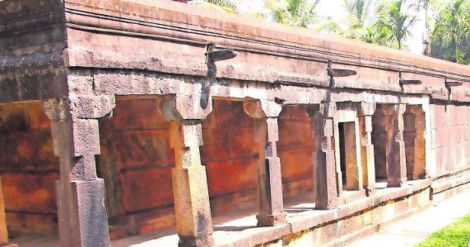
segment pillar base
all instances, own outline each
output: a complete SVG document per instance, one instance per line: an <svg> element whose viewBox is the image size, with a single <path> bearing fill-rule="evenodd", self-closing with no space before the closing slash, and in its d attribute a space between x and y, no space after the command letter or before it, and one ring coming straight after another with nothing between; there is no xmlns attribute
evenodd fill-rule
<svg viewBox="0 0 470 247"><path fill-rule="evenodd" d="M387 181L387 187L404 187L408 186L407 181L406 179L389 179L391 180Z"/></svg>
<svg viewBox="0 0 470 247"><path fill-rule="evenodd" d="M329 200L326 200L322 202L321 201L316 203L315 206L315 210L330 210L336 208L337 204L338 206L339 201L338 197L334 197Z"/></svg>
<svg viewBox="0 0 470 247"><path fill-rule="evenodd" d="M284 212L273 215L263 214L260 214L256 216L256 217L258 221L257 226L272 226L280 224L287 223L286 214L285 212Z"/></svg>
<svg viewBox="0 0 470 247"><path fill-rule="evenodd" d="M365 188L364 189L366 193L366 196L369 196L375 193L376 189L376 186L374 185L368 185L363 187Z"/></svg>
<svg viewBox="0 0 470 247"><path fill-rule="evenodd" d="M180 247L201 247L214 246L214 243L212 235L204 235L202 236L179 236L179 240L178 245Z"/></svg>

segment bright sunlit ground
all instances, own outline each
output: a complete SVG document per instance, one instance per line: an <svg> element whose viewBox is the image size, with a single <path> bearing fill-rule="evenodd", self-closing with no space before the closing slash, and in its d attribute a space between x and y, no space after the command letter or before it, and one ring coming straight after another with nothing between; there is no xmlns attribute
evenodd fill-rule
<svg viewBox="0 0 470 247"><path fill-rule="evenodd" d="M422 242L416 245L415 247L438 247L442 246L451 247L466 247L469 245L470 233L470 214L467 215L456 221L450 225L434 233Z"/></svg>

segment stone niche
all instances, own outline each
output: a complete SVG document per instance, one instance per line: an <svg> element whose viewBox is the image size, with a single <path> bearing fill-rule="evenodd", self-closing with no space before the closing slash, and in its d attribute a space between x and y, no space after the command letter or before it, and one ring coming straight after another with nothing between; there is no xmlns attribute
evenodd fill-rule
<svg viewBox="0 0 470 247"><path fill-rule="evenodd" d="M375 174L377 186L378 188L389 187L394 187L398 186L402 183L400 158L402 160L401 154L400 133L398 124L399 122L398 117L398 106L394 104L377 104L376 110L372 118L372 143L374 146Z"/></svg>
<svg viewBox="0 0 470 247"><path fill-rule="evenodd" d="M282 166L283 193L285 205L298 200L297 195L301 193L303 202L315 202L317 193L316 184L319 180L316 171L318 163L315 154L321 149L319 140L315 132L316 125L318 124L314 117L309 114L308 105L286 105L279 116L279 134L278 151Z"/></svg>
<svg viewBox="0 0 470 247"><path fill-rule="evenodd" d="M363 180L362 177L361 148L360 141L360 129L358 116L356 107L352 106L339 106L339 107L334 116L334 125L335 153L338 189L339 194L343 191L357 191L362 189Z"/></svg>

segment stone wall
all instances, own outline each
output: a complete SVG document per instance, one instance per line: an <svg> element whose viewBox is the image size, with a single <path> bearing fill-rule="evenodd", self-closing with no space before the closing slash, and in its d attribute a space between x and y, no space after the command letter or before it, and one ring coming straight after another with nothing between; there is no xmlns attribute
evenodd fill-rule
<svg viewBox="0 0 470 247"><path fill-rule="evenodd" d="M159 107L162 103L162 98L146 96L117 97L113 118L100 119L100 131L101 153L97 167L99 176L105 179L106 187L106 201L113 238L174 226L173 196L171 170L174 166L174 152L169 143L169 121L165 120ZM53 153L50 121L42 110L40 101L0 105L2 142L0 148L1 153L0 168L6 204L8 228L14 232L55 232L57 225L56 199L54 186L59 174L59 162ZM209 192L212 210L215 216L230 213L234 214L255 208L257 200L256 190L257 186L256 165L259 158L257 141L252 137L257 130L254 120L245 113L241 101L215 100L213 111L203 125L204 146L201 151L203 164L207 167ZM311 121L305 107L291 106L285 108L280 118L280 156L283 163L282 172L285 196L294 196L303 191L313 190L313 175L312 157L314 145L310 128Z"/></svg>
<svg viewBox="0 0 470 247"><path fill-rule="evenodd" d="M324 226L342 234L327 234L330 240L354 229L366 227L370 211L384 207L387 214L398 216L399 211L422 205L413 203L415 194L429 194L428 199L441 198L468 183L469 155L470 69L465 66L358 42L319 35L299 29L210 11L172 1L151 1L71 0L59 1L7 0L0 2L1 33L0 38L0 88L1 176L3 180L8 224L17 231L36 230L46 232L55 227L56 210L61 244L65 246L105 246L109 244L109 233L115 238L175 225L181 245L208 246L218 242L214 230L221 216L234 215L239 212L256 214L256 225L265 227L233 232L241 246L267 243ZM292 197L298 197L314 204L308 212L312 217L286 210Z"/></svg>
<svg viewBox="0 0 470 247"><path fill-rule="evenodd" d="M2 181L8 227L12 231L43 232L54 232L57 224L55 187L55 183L59 176L59 161L53 154L53 147L50 126L50 121L42 111L40 101L0 105L0 176Z"/></svg>
<svg viewBox="0 0 470 247"><path fill-rule="evenodd" d="M460 106L440 104L436 104L431 106L432 110L431 133L430 138L432 139L430 150L432 157L435 157L436 165L435 176L444 175L466 168L470 165L470 110L470 106Z"/></svg>

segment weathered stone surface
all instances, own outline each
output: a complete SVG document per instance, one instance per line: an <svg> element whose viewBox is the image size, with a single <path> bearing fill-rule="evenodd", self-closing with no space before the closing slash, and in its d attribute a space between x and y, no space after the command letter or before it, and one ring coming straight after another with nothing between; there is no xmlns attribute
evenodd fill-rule
<svg viewBox="0 0 470 247"><path fill-rule="evenodd" d="M78 213L80 232L80 246L108 246L109 244L107 214L103 200L105 191L103 180L99 179L94 181L78 181L72 182L72 188L75 192L78 206Z"/></svg>
<svg viewBox="0 0 470 247"><path fill-rule="evenodd" d="M63 246L108 245L108 228L104 200L104 186L98 175L105 177L107 199L114 222L131 222L129 233L142 232L173 224L174 218L170 208L175 197L176 222L182 245L211 245L212 224L209 195L218 203L228 198L242 199L240 208L248 208L258 181L262 207L261 226L283 221L283 187L295 195L302 185L314 187L315 207L333 215L331 219L321 219L323 226L307 234L310 242L325 243L333 237L349 237L348 233L364 226L373 229L378 221L387 221L411 206L402 197L420 195L413 204L422 206L427 200L426 184L366 193L362 189L362 184L372 189L376 178L386 180L390 186L405 186L407 178L447 176L462 184L454 175L468 168L470 146L469 107L470 87L467 83L449 91L443 86L445 79L463 82L470 81L470 70L464 66L359 43L305 33L299 30L216 13L171 2L113 1L108 0L20 1L0 1L0 103L42 99L45 111L53 123L51 133L49 120L38 114L37 104L23 103L0 106L0 170L6 186L6 204L26 210L36 203L37 216L7 211L7 220L44 228L54 218L53 192L41 192L56 176L58 160L52 157L52 142L56 156L60 156L59 209L60 234ZM214 78L208 78L203 47L210 42L221 48L235 49L238 57L217 63ZM251 245L276 240L290 230L283 224L271 232L240 240L239 244ZM331 85L326 70L328 61L335 67L357 71L355 76L338 78ZM399 77L424 81L421 85L399 87ZM292 110L284 116L280 112L286 104L305 107L302 111ZM115 95L127 95L132 100L119 102L121 108L115 110ZM310 229L318 225L302 221L295 231ZM342 138L338 124L354 123ZM346 174L344 188L358 190L351 194L342 193L342 173ZM435 187L442 193L458 185L453 183ZM17 194L36 194L23 198L11 203ZM343 110L355 111L354 120L347 120L349 114ZM35 181L33 186L20 185L26 180ZM354 155L340 153L346 149L356 151ZM377 210L360 212L374 206L381 207ZM165 184L155 187L156 180ZM168 191L173 186L174 196Z"/></svg>
<svg viewBox="0 0 470 247"><path fill-rule="evenodd" d="M401 105L378 105L377 109L372 118L373 125L372 138L372 142L375 148L375 164L376 180L386 180L389 187L390 186L403 186L406 182L406 164L405 147L403 139L403 121L404 105L400 104Z"/></svg>
<svg viewBox="0 0 470 247"><path fill-rule="evenodd" d="M205 167L202 166L200 157L199 148L202 144L202 129L200 121L195 122L191 121L180 123L172 122L170 126L171 145L175 150L175 167L172 171L174 200L175 206L176 226L177 232L180 237L179 246L213 246L212 230L213 231L207 184L207 177Z"/></svg>
<svg viewBox="0 0 470 247"><path fill-rule="evenodd" d="M284 197L297 194L295 185L295 181L302 179L307 184L296 189L303 191L311 191L316 199L316 191L313 185L316 180L315 170L316 164L314 157L314 149L315 147L313 130L309 114L307 113L306 106L294 105L296 106L284 106L279 118L279 140L277 144L278 148L278 154L281 161L282 177L284 188L283 193ZM293 187L289 186L290 183Z"/></svg>
<svg viewBox="0 0 470 247"><path fill-rule="evenodd" d="M255 109L262 110L267 118L256 119L256 125L260 126L254 134L257 138L257 142L259 149L259 154L257 167L259 199L260 212L257 214L258 226L271 226L286 222L286 213L284 212L282 186L281 164L277 152L277 141L279 140L278 117L281 107L273 102L260 102L261 106L265 103L266 107L258 107ZM254 112L251 114L257 116L262 114Z"/></svg>
<svg viewBox="0 0 470 247"><path fill-rule="evenodd" d="M333 123L332 119L325 118L318 112L312 111L314 112L310 112L312 121L312 125L316 146L314 155L316 160L316 170L315 172L317 181L316 184L316 191L317 198L315 207L319 209L330 209L335 207L337 203L338 191L337 192L336 166L333 143Z"/></svg>

